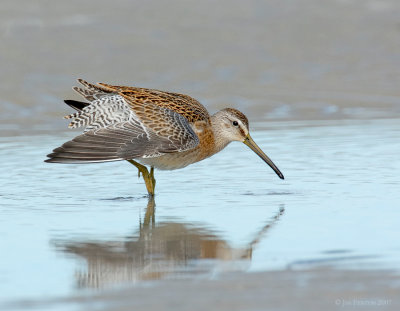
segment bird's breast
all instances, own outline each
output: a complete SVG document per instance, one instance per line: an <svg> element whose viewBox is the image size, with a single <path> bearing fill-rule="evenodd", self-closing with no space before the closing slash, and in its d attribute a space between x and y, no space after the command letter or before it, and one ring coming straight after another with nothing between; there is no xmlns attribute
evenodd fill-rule
<svg viewBox="0 0 400 311"><path fill-rule="evenodd" d="M193 125L192 126L195 132L199 138L199 145L193 149L182 152L177 152L165 154L158 157L137 159L142 163L146 165L152 166L158 169L165 170L170 170L179 169L200 161L209 157L216 153L219 150L216 150L215 145L214 134L211 128L206 123L202 124L200 120Z"/></svg>

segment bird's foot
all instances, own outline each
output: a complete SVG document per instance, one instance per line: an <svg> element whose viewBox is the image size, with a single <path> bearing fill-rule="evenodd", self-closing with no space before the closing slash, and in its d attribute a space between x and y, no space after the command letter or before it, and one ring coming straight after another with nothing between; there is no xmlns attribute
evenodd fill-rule
<svg viewBox="0 0 400 311"><path fill-rule="evenodd" d="M146 188L150 197L154 196L154 192L156 183L156 181L154 177L154 169L152 166L149 173L147 167L133 160L126 160L130 163L136 167L137 167L138 171L138 178L139 176L139 179L141 174L145 182Z"/></svg>

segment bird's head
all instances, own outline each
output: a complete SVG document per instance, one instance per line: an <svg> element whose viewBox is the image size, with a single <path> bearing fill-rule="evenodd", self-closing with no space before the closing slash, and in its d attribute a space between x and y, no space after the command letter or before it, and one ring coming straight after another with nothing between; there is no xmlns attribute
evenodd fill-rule
<svg viewBox="0 0 400 311"><path fill-rule="evenodd" d="M215 116L218 120L219 128L219 135L228 143L234 141L239 141L245 144L270 166L281 179L284 179L284 176L272 161L260 148L254 141L251 137L249 131L249 123L247 117L241 112L235 109L231 108L226 108L218 112Z"/></svg>

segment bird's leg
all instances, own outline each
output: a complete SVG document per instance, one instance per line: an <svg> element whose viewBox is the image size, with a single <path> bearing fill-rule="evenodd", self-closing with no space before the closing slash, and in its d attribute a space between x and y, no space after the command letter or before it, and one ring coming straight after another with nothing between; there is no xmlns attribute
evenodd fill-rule
<svg viewBox="0 0 400 311"><path fill-rule="evenodd" d="M126 160L130 163L136 167L137 167L138 171L138 175L140 178L140 172L145 182L146 188L150 196L154 196L155 184L156 182L154 176L154 169L155 168L151 167L150 174L146 166L142 165L137 162L133 160Z"/></svg>

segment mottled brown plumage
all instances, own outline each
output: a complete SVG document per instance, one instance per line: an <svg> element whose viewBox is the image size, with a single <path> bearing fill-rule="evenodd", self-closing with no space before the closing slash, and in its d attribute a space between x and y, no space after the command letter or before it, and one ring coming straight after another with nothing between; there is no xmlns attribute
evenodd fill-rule
<svg viewBox="0 0 400 311"><path fill-rule="evenodd" d="M177 93L167 92L151 89L133 87L123 86L115 86L103 83L97 83L101 86L113 92L116 92L124 96L133 109L136 109L144 103L149 102L158 106L167 108L185 117L191 123L198 121L205 121L209 122L210 116L205 107L195 99L187 95Z"/></svg>
<svg viewBox="0 0 400 311"><path fill-rule="evenodd" d="M71 120L69 128L85 127L84 133L65 143L48 155L46 162L69 163L83 163L127 160L134 164L144 176L147 188L150 194L154 193L155 180L153 174L153 168L166 169L177 169L202 160L220 151L228 144L233 141L242 141L267 162L282 179L283 177L279 170L254 142L249 135L249 125L247 117L238 110L231 108L224 109L211 116L202 104L195 99L187 95L137 87L117 86L101 83L94 85L79 78L78 82L84 86L72 88L85 98L89 103L66 100L67 104L74 108L78 112L65 117ZM132 159L152 167L150 175L146 168Z"/></svg>

